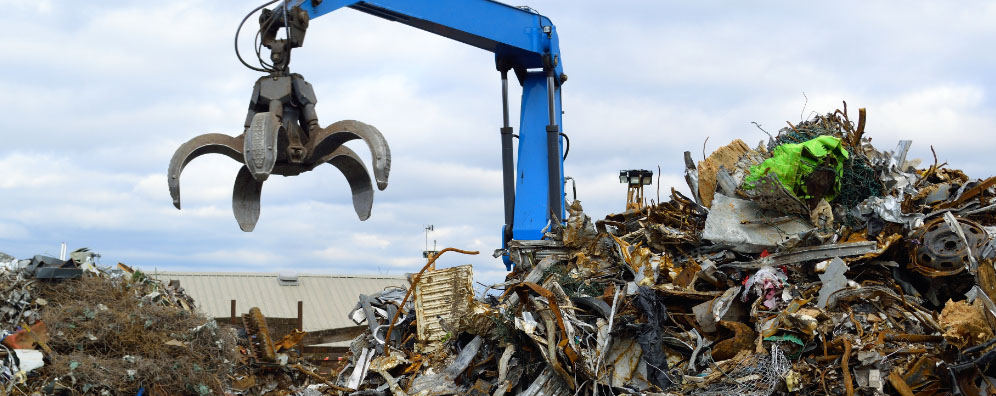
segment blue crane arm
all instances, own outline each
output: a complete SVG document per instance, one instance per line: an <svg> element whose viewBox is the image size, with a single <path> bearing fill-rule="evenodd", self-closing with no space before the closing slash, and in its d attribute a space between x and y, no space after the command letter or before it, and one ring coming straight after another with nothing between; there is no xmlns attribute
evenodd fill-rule
<svg viewBox="0 0 996 396"><path fill-rule="evenodd" d="M543 56L549 54L554 60L555 78L559 80L563 70L556 28L548 18L534 11L489 0L370 0L366 1L344 0L325 0L317 2L310 0L289 0L289 6L299 5L313 19L345 7L389 20L401 23L492 52L499 59L504 58L513 68L530 69L545 67Z"/></svg>
<svg viewBox="0 0 996 396"><path fill-rule="evenodd" d="M502 248L507 248L510 240L531 241L543 239L545 230L561 227L565 215L564 192L561 84L566 81L556 28L549 19L530 9L515 7L491 0L285 0L288 7L300 6L312 19L345 7L414 27L495 53L497 69L501 72L504 122L500 129L505 207L505 224L502 230ZM507 73L513 69L522 87L521 106L517 161L513 161L513 129L509 124ZM510 270L512 262L506 253L503 261Z"/></svg>

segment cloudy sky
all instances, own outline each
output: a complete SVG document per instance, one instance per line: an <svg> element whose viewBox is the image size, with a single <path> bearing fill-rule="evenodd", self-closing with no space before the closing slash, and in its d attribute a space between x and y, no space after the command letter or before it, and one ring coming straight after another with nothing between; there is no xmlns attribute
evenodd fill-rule
<svg viewBox="0 0 996 396"><path fill-rule="evenodd" d="M503 220L498 127L501 123L499 78L489 53L348 9L313 20L304 49L295 50L292 66L315 86L321 123L353 118L379 127L390 143L394 161L389 188L376 194L372 218L360 223L353 212L346 182L332 166L294 178L271 178L264 188L261 217L254 233L241 233L230 210L231 187L240 164L221 156L198 158L183 173L183 211L172 207L165 176L168 160L179 144L202 133L240 134L255 74L238 63L231 48L235 26L256 3L233 1L107 1L93 2L0 0L0 24L6 32L0 39L0 251L22 258L41 253L58 255L60 241L72 248L87 246L103 254L102 264L121 262L151 270L279 271L397 274L418 270L424 245L423 225L434 224L439 246L481 250L481 256L444 256L443 265L472 263L480 281L499 281L505 268L488 254L499 246ZM594 218L623 209L626 190L616 180L620 168L663 169L661 193L673 186L683 189L681 152L711 151L737 137L755 145L766 136L751 124L753 120L773 132L814 112L830 112L846 100L856 119L856 107L868 107L868 134L879 148L891 149L900 138L914 139L912 156L927 159L932 144L941 160L978 178L994 175L996 143L996 3L979 1L811 2L717 2L533 0L526 4L550 17L558 27L568 81L564 88L564 128L573 142L565 173L576 178L578 197Z"/></svg>

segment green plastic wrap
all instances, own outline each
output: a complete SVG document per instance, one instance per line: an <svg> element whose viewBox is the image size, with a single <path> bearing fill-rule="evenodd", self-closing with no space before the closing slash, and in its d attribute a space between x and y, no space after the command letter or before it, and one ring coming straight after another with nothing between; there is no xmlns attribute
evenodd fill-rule
<svg viewBox="0 0 996 396"><path fill-rule="evenodd" d="M743 187L746 191L754 188L756 182L770 172L774 172L784 187L798 197L802 199L812 198L806 191L805 178L816 169L828 163L832 164L836 177L830 193L825 197L828 201L833 199L840 190L842 173L844 161L849 158L848 152L844 148L840 139L832 136L822 135L810 140L796 144L783 144L776 147L773 151L772 157L757 165L751 167L749 175L744 179ZM836 161L825 161L826 156L833 156Z"/></svg>

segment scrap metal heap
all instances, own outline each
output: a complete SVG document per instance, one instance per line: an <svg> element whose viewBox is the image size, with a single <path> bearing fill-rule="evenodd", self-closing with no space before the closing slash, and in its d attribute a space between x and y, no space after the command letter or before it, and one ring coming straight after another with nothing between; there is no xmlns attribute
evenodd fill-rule
<svg viewBox="0 0 996 396"><path fill-rule="evenodd" d="M353 395L554 395L675 394L710 395L828 394L969 395L996 394L995 350L996 298L996 198L996 177L978 181L936 162L924 167L906 157L911 141L902 141L894 151L878 151L864 135L865 111L861 108L857 124L849 119L845 108L784 129L754 149L738 139L695 164L687 152L684 159L691 197L672 189L669 201L592 221L574 200L566 226L538 243L512 243L507 251L519 263L505 282L473 295L470 266L436 269L431 264L412 279L412 291L393 290L361 299L351 317L359 324L365 321L370 330L353 341L351 352L334 382Z"/></svg>
<svg viewBox="0 0 996 396"><path fill-rule="evenodd" d="M306 333L294 331L278 340L273 340L266 327L266 321L258 308L251 309L243 328L224 326L196 311L194 302L175 281L162 282L120 263L114 270L97 265L95 253L82 249L71 252L69 261L39 255L23 261L0 253L0 286L5 292L0 304L0 392L5 395L198 395L284 395L307 390L307 386L325 381L294 349Z"/></svg>

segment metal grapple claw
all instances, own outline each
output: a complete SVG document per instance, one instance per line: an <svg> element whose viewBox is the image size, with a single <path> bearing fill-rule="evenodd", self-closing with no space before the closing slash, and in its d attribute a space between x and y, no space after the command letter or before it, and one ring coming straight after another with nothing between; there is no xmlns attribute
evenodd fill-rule
<svg viewBox="0 0 996 396"><path fill-rule="evenodd" d="M337 149L344 143L356 139L362 139L370 149L373 163L374 175L379 190L383 190L387 187L391 161L390 149L384 137L377 128L359 121L351 120L343 120L334 123L319 131L315 137L315 155L320 157Z"/></svg>
<svg viewBox="0 0 996 396"><path fill-rule="evenodd" d="M266 113L257 113L253 118L253 123L244 134L236 137L219 134L207 134L196 137L180 146L173 156L168 171L169 190L176 207L180 209L180 191L179 180L184 167L192 160L204 154L222 154L243 163L236 178L233 190L232 205L233 213L241 229L247 232L252 232L260 216L260 202L263 183L270 174L293 176L310 171L323 164L331 164L341 171L350 187L354 209L360 220L367 220L371 213L374 190L370 172L359 156L343 143L357 139L363 140L370 150L373 161L373 175L380 190L387 187L391 160L389 146L381 133L374 127L358 121L349 120L337 122L323 129L318 129L303 147L308 154L303 160L296 162L278 154L284 152L286 127L272 128L273 117ZM256 131L262 131L262 139L256 139ZM269 156L271 146L275 155ZM274 135L267 135L266 130L272 131Z"/></svg>
<svg viewBox="0 0 996 396"><path fill-rule="evenodd" d="M260 213L260 205L261 193L263 182L256 180L249 169L244 165L237 174L233 190L232 206L234 215L241 229L246 232L252 232L258 220Z"/></svg>
<svg viewBox="0 0 996 396"><path fill-rule="evenodd" d="M374 178L380 191L387 187L391 161L390 150L383 135L373 126L358 121L344 120L320 129L315 107L317 99L313 88L302 76L289 71L290 50L301 46L308 23L308 13L295 6L294 10L280 13L264 10L260 20L261 44L270 49L272 65L263 64L261 70L269 73L257 80L254 86L242 134L235 137L219 134L207 134L196 137L180 146L173 156L168 169L168 185L175 207L180 208L179 177L187 163L201 155L211 153L223 154L243 164L236 178L232 198L233 213L242 230L248 232L253 230L259 218L262 186L270 175L295 176L326 163L333 165L345 176L351 191L354 208L361 221L369 218L373 201L373 188L367 168L359 157L343 143L360 138L371 151ZM286 29L287 37L278 39L277 33Z"/></svg>
<svg viewBox="0 0 996 396"><path fill-rule="evenodd" d="M170 162L168 170L168 186L175 207L180 210L180 177L185 166L194 159L205 154L222 154L243 163L242 147L243 145L242 136L235 137L217 133L200 135L181 145L174 154Z"/></svg>
<svg viewBox="0 0 996 396"><path fill-rule="evenodd" d="M244 161L248 171L255 180L262 182L266 180L276 164L277 154L278 138L284 128L278 118L273 113L263 112L254 115L250 124L245 133L244 146Z"/></svg>
<svg viewBox="0 0 996 396"><path fill-rule="evenodd" d="M351 190L354 209L360 220L364 221L368 219L372 208L374 192L368 170L358 155L352 150L345 146L341 146L330 154L322 159L327 158L326 162L338 168L346 178Z"/></svg>

